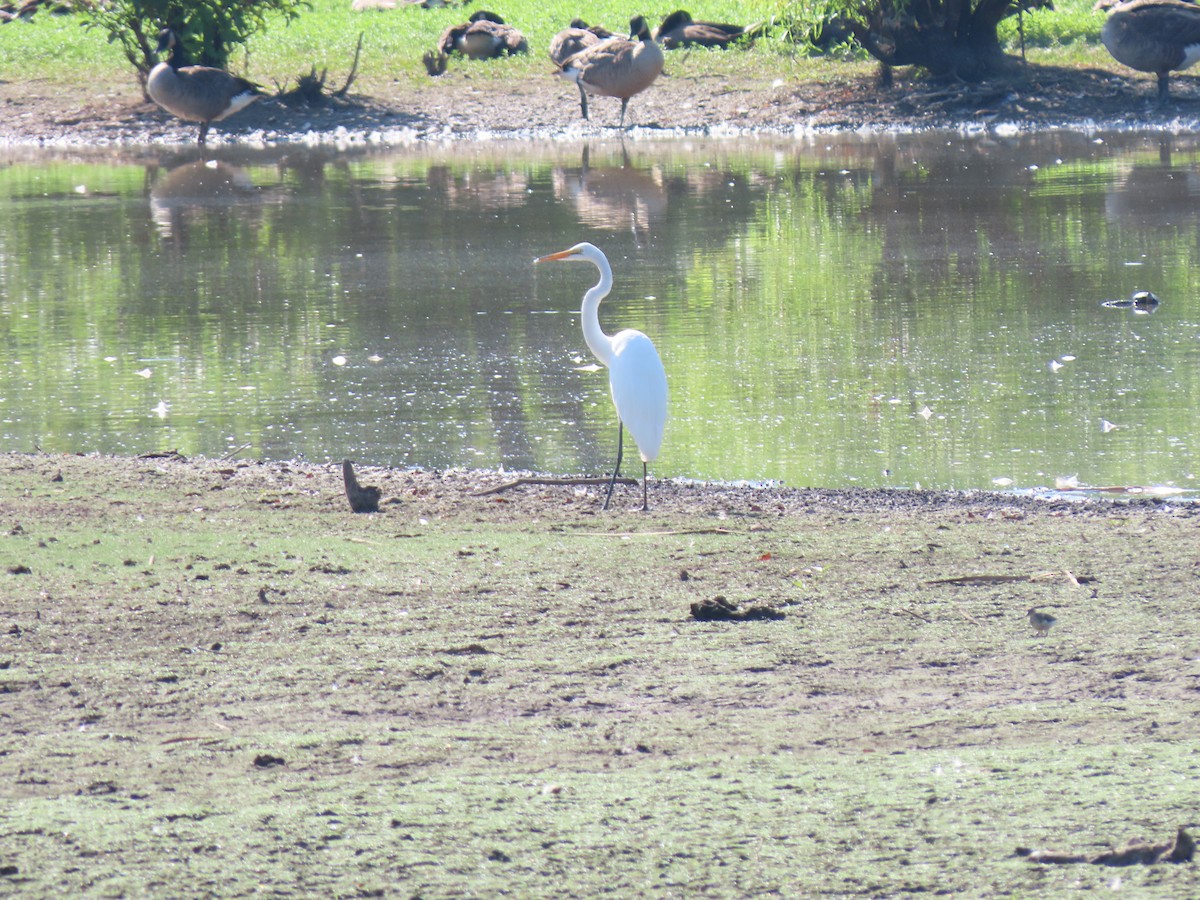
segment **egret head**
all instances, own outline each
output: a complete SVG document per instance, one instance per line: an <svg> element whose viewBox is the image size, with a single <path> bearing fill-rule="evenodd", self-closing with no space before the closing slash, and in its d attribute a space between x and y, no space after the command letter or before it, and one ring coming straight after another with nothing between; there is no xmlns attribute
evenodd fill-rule
<svg viewBox="0 0 1200 900"><path fill-rule="evenodd" d="M597 247L587 242L581 242L568 249L534 259L535 264L553 261L574 261L596 263L596 255L603 256Z"/></svg>

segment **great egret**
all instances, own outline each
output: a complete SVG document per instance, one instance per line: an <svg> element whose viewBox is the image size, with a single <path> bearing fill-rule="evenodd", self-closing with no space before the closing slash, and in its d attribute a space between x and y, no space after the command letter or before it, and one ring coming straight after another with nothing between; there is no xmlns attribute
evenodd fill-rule
<svg viewBox="0 0 1200 900"><path fill-rule="evenodd" d="M599 304L609 293L613 283L612 270L604 253L591 243L582 242L566 250L540 257L535 263L559 261L592 263L599 271L600 281L584 294L581 307L583 335L590 350L609 371L610 390L619 421L617 458L609 484L603 508L607 509L612 496L623 453L623 430L628 427L638 448L643 465L643 510L648 510L648 463L655 460L661 447L667 412L667 382L661 359L651 340L643 333L634 329L625 329L612 336L605 334L598 321Z"/></svg>
<svg viewBox="0 0 1200 900"><path fill-rule="evenodd" d="M168 112L184 120L200 122L199 144L204 146L210 124L239 111L262 96L258 87L250 82L217 68L205 66L179 66L178 36L170 29L162 29L156 53L160 55L165 51L170 50L170 59L158 63L149 73L146 84L146 92L154 102Z"/></svg>
<svg viewBox="0 0 1200 900"><path fill-rule="evenodd" d="M1172 71L1181 71L1200 61L1200 7L1183 0L1126 0L1122 2L1100 0L1095 7L1111 9L1100 32L1102 43L1117 61L1136 70L1154 73L1157 77L1159 103L1169 100L1169 76Z"/></svg>

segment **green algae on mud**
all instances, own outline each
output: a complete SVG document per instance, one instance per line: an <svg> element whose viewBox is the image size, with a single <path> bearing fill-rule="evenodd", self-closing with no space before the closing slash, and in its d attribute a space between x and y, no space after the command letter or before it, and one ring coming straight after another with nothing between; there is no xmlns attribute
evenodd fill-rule
<svg viewBox="0 0 1200 900"><path fill-rule="evenodd" d="M1200 526L1192 507L1150 503L1052 503L993 494L810 491L656 484L649 515L633 511L636 490L624 489L617 511L601 515L596 496L570 487L528 487L485 498L475 493L502 480L493 473L362 470L360 480L384 488L381 514L352 515L342 493L340 467L13 454L0 456L0 712L6 731L0 774L11 789L0 819L0 891L65 894L543 896L893 895L913 891L1066 895L1120 884L1133 893L1184 896L1200 893L1196 866L1039 868L1013 855L1018 845L1091 851L1135 837L1164 839L1197 816L1199 645L1195 600ZM783 621L693 622L689 603L718 596L783 609ZM1048 607L1060 620L1047 638L1035 638L1023 616L1029 606ZM966 575L1045 575L1036 581L959 585L930 583Z"/></svg>

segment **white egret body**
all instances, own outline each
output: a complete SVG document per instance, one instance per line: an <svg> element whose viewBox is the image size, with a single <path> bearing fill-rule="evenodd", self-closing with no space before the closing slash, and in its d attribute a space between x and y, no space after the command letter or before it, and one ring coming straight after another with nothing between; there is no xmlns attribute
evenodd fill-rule
<svg viewBox="0 0 1200 900"><path fill-rule="evenodd" d="M638 448L643 465L643 510L648 509L648 463L655 460L661 448L667 413L667 382L661 359L651 340L643 333L634 329L625 329L612 336L605 334L598 321L599 304L609 293L613 283L612 270L603 252L590 243L584 242L563 251L538 258L535 262L566 261L589 262L599 270L600 281L585 293L581 305L583 335L589 348L601 364L609 370L610 391L619 420L618 453L604 506L608 507L619 471L623 447L623 429L628 428Z"/></svg>

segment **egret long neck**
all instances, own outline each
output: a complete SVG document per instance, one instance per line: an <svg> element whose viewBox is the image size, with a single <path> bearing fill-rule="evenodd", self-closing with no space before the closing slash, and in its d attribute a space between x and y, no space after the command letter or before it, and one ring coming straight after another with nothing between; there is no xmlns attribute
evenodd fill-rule
<svg viewBox="0 0 1200 900"><path fill-rule="evenodd" d="M598 310L601 300L610 292L612 285L612 272L606 261L595 261L600 274L600 281L585 293L582 303L582 327L586 343L601 364L610 367L613 355L612 340L601 328L598 318Z"/></svg>

